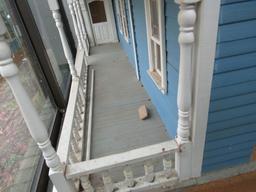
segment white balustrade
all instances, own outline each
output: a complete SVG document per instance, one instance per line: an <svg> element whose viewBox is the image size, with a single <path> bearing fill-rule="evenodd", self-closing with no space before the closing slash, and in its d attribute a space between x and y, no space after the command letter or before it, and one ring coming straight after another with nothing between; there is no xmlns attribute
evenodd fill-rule
<svg viewBox="0 0 256 192"><path fill-rule="evenodd" d="M104 186L102 190L102 186L92 186L95 191L101 191L103 190L107 192L120 191L142 191L159 187L164 186L172 186L177 180L176 173L172 165L171 161L170 156L174 157L174 154L177 150L177 143L173 140L141 148L118 154L107 156L101 158L84 161L73 164L68 165L66 169L66 177L71 180L78 178L82 181L82 185L85 190L91 186L91 182L87 183L89 180L87 175L98 174L102 174L102 179ZM113 182L110 170L116 168L123 168L124 181ZM134 177L134 170L132 170L133 165L139 165L137 164L144 166L145 170L145 174L138 177ZM163 170L155 171L154 169L153 160L162 160L163 164Z"/></svg>
<svg viewBox="0 0 256 192"><path fill-rule="evenodd" d="M13 61L11 52L10 47L7 43L7 41L4 36L7 31L6 27L3 20L0 15L0 73L2 77L6 79L8 83L11 88L25 121L31 135L41 150L47 165L50 169L50 177L58 191L71 192L75 191L74 187L71 182L67 181L64 175L64 166L61 162L49 139L48 133L46 128L39 115L37 111L34 107L18 76L18 69Z"/></svg>
<svg viewBox="0 0 256 192"><path fill-rule="evenodd" d="M191 160L191 143L190 139L191 133L191 117L190 113L191 111L192 89L192 63L193 59L192 55L193 47L195 39L194 30L196 19L196 4L201 0L176 0L174 1L180 5L180 10L178 16L178 21L180 28L180 32L179 36L178 41L180 45L180 57L179 72L178 95L177 101L178 107L178 121L177 136L176 141L180 147L180 151L176 153L175 164L175 168L177 172L180 179L183 180L187 179L191 177Z"/></svg>
<svg viewBox="0 0 256 192"><path fill-rule="evenodd" d="M69 44L67 40L66 34L63 27L63 23L61 17L61 15L59 11L59 5L57 1L58 0L48 0L48 4L51 11L58 30L59 32L60 37L64 53L66 58L69 65L70 72L72 76L73 79L75 79L78 77L77 74L74 64L74 60L71 52Z"/></svg>

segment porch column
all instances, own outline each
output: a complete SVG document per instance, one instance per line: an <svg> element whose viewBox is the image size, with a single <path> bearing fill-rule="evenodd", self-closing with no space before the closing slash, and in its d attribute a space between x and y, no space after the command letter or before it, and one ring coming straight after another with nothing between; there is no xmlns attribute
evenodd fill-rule
<svg viewBox="0 0 256 192"><path fill-rule="evenodd" d="M67 38L63 27L63 23L61 17L61 15L59 11L59 5L57 1L58 0L48 0L48 4L50 9L52 12L54 20L56 24L57 28L59 32L60 37L63 49L65 56L69 65L70 72L72 76L73 79L75 79L78 77L77 74L74 63L74 61L69 44L67 40Z"/></svg>
<svg viewBox="0 0 256 192"><path fill-rule="evenodd" d="M180 151L176 153L175 167L180 179L183 180L187 179L191 177L191 166L193 166L191 163L191 155L192 151L191 144L191 114L192 86L192 51L195 39L194 34L194 28L196 20L196 4L201 0L176 0L174 1L180 5L180 10L178 16L178 21L180 28L180 32L179 36L178 41L180 45L180 56L179 73L178 96L177 100L178 108L178 119L177 138L177 142L180 147Z"/></svg>
<svg viewBox="0 0 256 192"><path fill-rule="evenodd" d="M46 162L47 166L49 167L52 174L50 176L54 184L58 191L67 192L73 192L75 191L72 185L65 179L64 172L64 168L60 161L60 160L50 142L46 127L45 126L40 118L38 113L34 107L18 76L18 68L14 63L11 55L11 51L10 47L7 42L4 35L7 33L7 29L1 16L0 17L0 73L2 77L6 79L8 83L11 88L28 128L32 137L36 142L41 150Z"/></svg>

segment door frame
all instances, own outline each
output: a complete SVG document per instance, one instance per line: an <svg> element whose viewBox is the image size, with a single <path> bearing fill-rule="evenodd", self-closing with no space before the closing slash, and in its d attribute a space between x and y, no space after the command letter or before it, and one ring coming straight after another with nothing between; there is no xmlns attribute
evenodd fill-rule
<svg viewBox="0 0 256 192"><path fill-rule="evenodd" d="M112 0L100 0L104 2L104 5L106 13L107 19L111 19L110 20L106 22L110 22L111 28L112 28L113 36L113 40L110 42L108 43L116 43L118 42L118 38L116 28L116 24L114 16L114 12L112 2ZM98 0L86 0L86 5L88 9L88 13L90 20L90 22L93 33L95 40L95 44L98 45L100 45L97 42L96 35L95 37L95 32L93 26L92 17L91 19L91 14L89 6L90 1L91 2L96 1Z"/></svg>

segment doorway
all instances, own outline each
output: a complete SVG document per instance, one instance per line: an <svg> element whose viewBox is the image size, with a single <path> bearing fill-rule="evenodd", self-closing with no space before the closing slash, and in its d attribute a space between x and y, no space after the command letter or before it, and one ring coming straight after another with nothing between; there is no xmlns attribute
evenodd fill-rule
<svg viewBox="0 0 256 192"><path fill-rule="evenodd" d="M118 42L116 31L115 22L114 18L113 13L112 3L111 0L90 0L89 2L88 0L88 5L92 27L95 39L97 45L102 44L114 42Z"/></svg>

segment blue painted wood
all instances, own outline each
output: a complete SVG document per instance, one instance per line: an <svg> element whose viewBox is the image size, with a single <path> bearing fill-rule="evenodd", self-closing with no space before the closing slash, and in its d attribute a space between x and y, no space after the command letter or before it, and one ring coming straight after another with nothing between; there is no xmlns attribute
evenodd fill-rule
<svg viewBox="0 0 256 192"><path fill-rule="evenodd" d="M125 8L127 21L128 27L128 31L129 35L128 42L126 40L124 37L124 36L120 31L120 27L118 22L115 23L117 23L117 31L119 39L120 44L122 48L125 52L128 57L128 58L130 62L135 69L136 65L135 67L135 61L133 49L133 45L131 35L131 26L132 28L129 18L128 1L129 0L125 0ZM115 8L116 4L117 3L113 2L114 10L114 14L116 22L118 19L117 17L116 6Z"/></svg>
<svg viewBox="0 0 256 192"><path fill-rule="evenodd" d="M239 83L227 86L216 88L212 89L211 94L211 100L214 101L214 100L226 98L240 95L245 94L247 94L256 91L256 81L246 81L248 82Z"/></svg>
<svg viewBox="0 0 256 192"><path fill-rule="evenodd" d="M177 123L177 98L178 76L179 55L178 32L179 29L177 21L178 5L173 2L175 1L165 1L165 12L166 34L166 40L167 64L166 62L167 70L167 80L168 92L165 96L161 92L156 86L147 72L149 68L147 37L145 15L144 0L132 0L133 7L133 11L134 27L135 35L138 57L138 65L139 63L141 81L145 88L153 103L156 107L159 114L166 127L166 129L171 138L176 135Z"/></svg>
<svg viewBox="0 0 256 192"><path fill-rule="evenodd" d="M243 1L239 3L229 4L221 7L220 14L220 19L219 24L221 25L231 23L248 20L255 19L256 19L256 10L255 12L256 1Z"/></svg>
<svg viewBox="0 0 256 192"><path fill-rule="evenodd" d="M252 20L241 22L225 25L219 26L218 38L218 42L233 41L235 40L248 38L255 37L256 35L256 19ZM255 5L256 7L256 4Z"/></svg>
<svg viewBox="0 0 256 192"><path fill-rule="evenodd" d="M249 67L256 66L256 52L251 52L253 53L244 54L226 58L216 59L214 67L214 73L221 73L236 70Z"/></svg>
<svg viewBox="0 0 256 192"><path fill-rule="evenodd" d="M251 92L253 93L248 93L248 94L231 97L225 98L226 99L221 99L213 101L211 101L210 106L209 112L215 112L224 110L232 108L246 105L256 103L256 92Z"/></svg>
<svg viewBox="0 0 256 192"><path fill-rule="evenodd" d="M217 44L216 53L216 58L230 57L233 56L249 53L254 52L256 52L256 37L252 37L254 38L243 39L227 42Z"/></svg>
<svg viewBox="0 0 256 192"><path fill-rule="evenodd" d="M210 106L209 111L207 132L204 152L203 167L203 171L210 171L228 167L248 162L254 145L256 144L256 10L256 0L222 0L219 23L218 38L217 42L216 55L212 85Z"/></svg>
<svg viewBox="0 0 256 192"><path fill-rule="evenodd" d="M205 160L210 158L218 156L221 153L225 154L230 153L232 153L242 151L240 150L250 149L254 146L255 142L256 141L252 140L250 141L246 141L246 142L233 145L229 145L228 147L216 149L215 150L205 151L204 156Z"/></svg>
<svg viewBox="0 0 256 192"><path fill-rule="evenodd" d="M213 132L220 130L227 129L225 128L230 128L238 126L242 126L248 124L256 123L256 113L252 113L254 114L248 114L244 116L242 116L238 118L231 119L224 121L219 122L211 123L208 124L207 133L207 135L212 133Z"/></svg>

